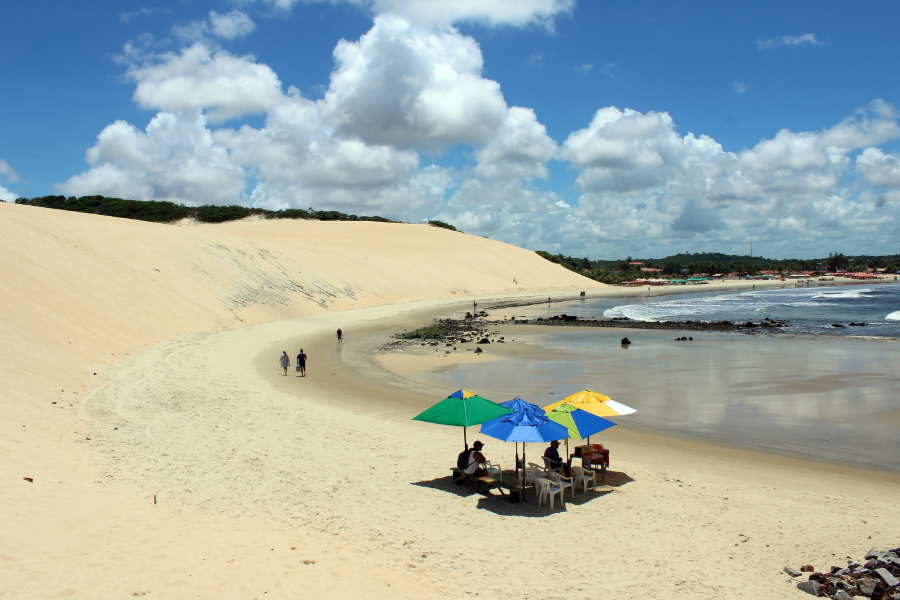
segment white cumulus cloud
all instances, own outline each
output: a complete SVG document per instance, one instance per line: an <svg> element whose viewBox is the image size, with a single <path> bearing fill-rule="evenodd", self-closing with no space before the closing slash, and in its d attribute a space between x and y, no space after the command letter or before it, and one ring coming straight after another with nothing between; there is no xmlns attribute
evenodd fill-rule
<svg viewBox="0 0 900 600"><path fill-rule="evenodd" d="M68 195L90 195L95 194L144 200L166 200L193 205L206 203L219 204L233 204L239 200L246 185L244 168L229 161L228 150L215 142L204 117L199 111L174 113L161 112L152 119L143 132L123 121L118 121L106 127L98 136L97 143L86 153L91 169L73 177L58 187Z"/></svg>
<svg viewBox="0 0 900 600"><path fill-rule="evenodd" d="M441 27L463 22L471 22L493 27L501 26L524 27L536 25L552 31L555 16L570 13L574 8L576 0L380 0L263 0L269 5L281 10L288 10L294 5L300 3L345 3L352 4L365 8L375 14L392 14L424 27Z"/></svg>
<svg viewBox="0 0 900 600"><path fill-rule="evenodd" d="M895 153L887 154L877 148L867 148L856 158L856 169L865 180L877 188L900 188L900 155Z"/></svg>
<svg viewBox="0 0 900 600"><path fill-rule="evenodd" d="M825 45L823 42L817 39L815 33L807 33L797 36L792 36L788 35L780 37L761 40L757 40L756 44L759 51L781 47L802 46L818 46Z"/></svg>
<svg viewBox="0 0 900 600"><path fill-rule="evenodd" d="M261 113L285 101L280 80L269 66L255 62L252 56L236 57L223 50L212 50L204 43L198 42L178 53L168 53L151 57L144 65L132 65L126 75L137 83L133 97L142 108L173 112L203 109L211 121L218 121L255 113Z"/></svg>
<svg viewBox="0 0 900 600"><path fill-rule="evenodd" d="M547 171L545 163L554 157L557 151L556 143L548 136L545 126L538 122L533 109L518 107L510 107L506 120L496 134L476 155L478 162L475 173L483 179L547 179Z"/></svg>
<svg viewBox="0 0 900 600"><path fill-rule="evenodd" d="M16 171L11 167L7 161L0 159L0 176L4 177L7 181L16 182L20 180L20 177Z"/></svg>
<svg viewBox="0 0 900 600"><path fill-rule="evenodd" d="M498 83L481 77L482 55L476 42L452 29L423 31L398 17L376 17L374 27L357 42L340 41L334 53L337 66L331 77L331 84L321 104L323 117L345 135L360 138L368 144L441 151L460 143L480 144L497 131L506 118L507 108Z"/></svg>

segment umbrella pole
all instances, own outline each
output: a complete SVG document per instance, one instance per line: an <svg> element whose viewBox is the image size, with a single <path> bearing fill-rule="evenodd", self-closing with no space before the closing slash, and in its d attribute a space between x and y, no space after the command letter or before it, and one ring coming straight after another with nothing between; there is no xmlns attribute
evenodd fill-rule
<svg viewBox="0 0 900 600"><path fill-rule="evenodd" d="M463 427L464 431L464 444L465 450L468 450L467 437L466 432L466 428L465 426Z"/></svg>

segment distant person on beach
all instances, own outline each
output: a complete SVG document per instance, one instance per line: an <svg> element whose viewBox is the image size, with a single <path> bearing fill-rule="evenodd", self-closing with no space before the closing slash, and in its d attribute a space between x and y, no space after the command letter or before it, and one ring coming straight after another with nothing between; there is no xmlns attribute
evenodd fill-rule
<svg viewBox="0 0 900 600"><path fill-rule="evenodd" d="M473 312L477 311L477 302L473 302Z"/></svg>
<svg viewBox="0 0 900 600"><path fill-rule="evenodd" d="M552 298L548 297L548 307L551 303L551 299Z"/></svg>
<svg viewBox="0 0 900 600"><path fill-rule="evenodd" d="M342 343L343 336L342 331L341 329L337 329L337 330L336 334L338 343Z"/></svg>
<svg viewBox="0 0 900 600"><path fill-rule="evenodd" d="M566 477L569 477L569 466L563 462L558 451L560 443L558 440L550 441L550 446L545 450L544 455L549 461L551 469L564 469Z"/></svg>
<svg viewBox="0 0 900 600"><path fill-rule="evenodd" d="M280 364L284 371L284 375L287 376L287 370L290 365L290 360L288 356L284 350L280 358Z"/></svg>
<svg viewBox="0 0 900 600"><path fill-rule="evenodd" d="M302 348L297 356L297 364L299 368L301 373L301 377L306 377L306 365L307 357Z"/></svg>
<svg viewBox="0 0 900 600"><path fill-rule="evenodd" d="M487 475L486 464L487 460L481 452L483 445L479 440L473 443L473 448L469 453L467 461L467 466L464 470L465 473L477 477L483 477Z"/></svg>

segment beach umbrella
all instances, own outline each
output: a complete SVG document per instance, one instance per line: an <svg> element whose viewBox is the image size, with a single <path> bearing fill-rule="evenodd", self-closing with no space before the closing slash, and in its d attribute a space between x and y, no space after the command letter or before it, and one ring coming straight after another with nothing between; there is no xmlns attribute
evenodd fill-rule
<svg viewBox="0 0 900 600"><path fill-rule="evenodd" d="M590 390L585 390L571 395L560 401L544 407L545 411L551 411L565 402L579 409L581 409L600 417L619 416L633 414L637 410L613 400L607 396Z"/></svg>
<svg viewBox="0 0 900 600"><path fill-rule="evenodd" d="M572 405L564 402L545 414L549 419L566 427L568 432L568 438L581 440L616 425L616 423L583 410L579 409Z"/></svg>
<svg viewBox="0 0 900 600"><path fill-rule="evenodd" d="M468 390L460 389L413 418L412 419L432 423L463 427L465 448L468 449L466 434L466 427L476 425L514 412Z"/></svg>
<svg viewBox="0 0 900 600"><path fill-rule="evenodd" d="M568 435L566 439L566 450L568 455L568 438L580 440L587 438L616 425L614 422L577 408L569 403L564 402L546 413L549 419L566 427L568 431Z"/></svg>
<svg viewBox="0 0 900 600"><path fill-rule="evenodd" d="M500 406L507 408L514 412L527 411L535 412L540 415L542 415L546 412L537 405L524 401L520 397L516 397L511 400L500 403Z"/></svg>
<svg viewBox="0 0 900 600"><path fill-rule="evenodd" d="M545 415L526 408L482 424L481 433L502 441L523 442L523 452L522 463L525 464L525 442L548 442L554 440L563 439L568 436L568 430L563 426L550 420L546 415ZM518 477L519 467L518 456L516 447L516 472Z"/></svg>

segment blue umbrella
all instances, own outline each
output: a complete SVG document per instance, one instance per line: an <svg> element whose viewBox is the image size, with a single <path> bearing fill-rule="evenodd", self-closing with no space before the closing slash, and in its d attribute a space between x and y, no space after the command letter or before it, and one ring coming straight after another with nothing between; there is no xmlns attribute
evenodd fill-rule
<svg viewBox="0 0 900 600"><path fill-rule="evenodd" d="M524 411L536 412L537 414L541 415L545 414L545 411L537 405L523 401L520 397L516 397L511 400L501 403L500 405L515 412Z"/></svg>
<svg viewBox="0 0 900 600"><path fill-rule="evenodd" d="M543 414L524 407L515 412L482 424L480 432L503 441L523 442L523 452L522 463L525 464L525 442L545 442L567 438L569 433L566 427L552 421ZM519 471L518 455L516 451L516 468L517 476ZM524 402L519 399L522 404L529 404Z"/></svg>

